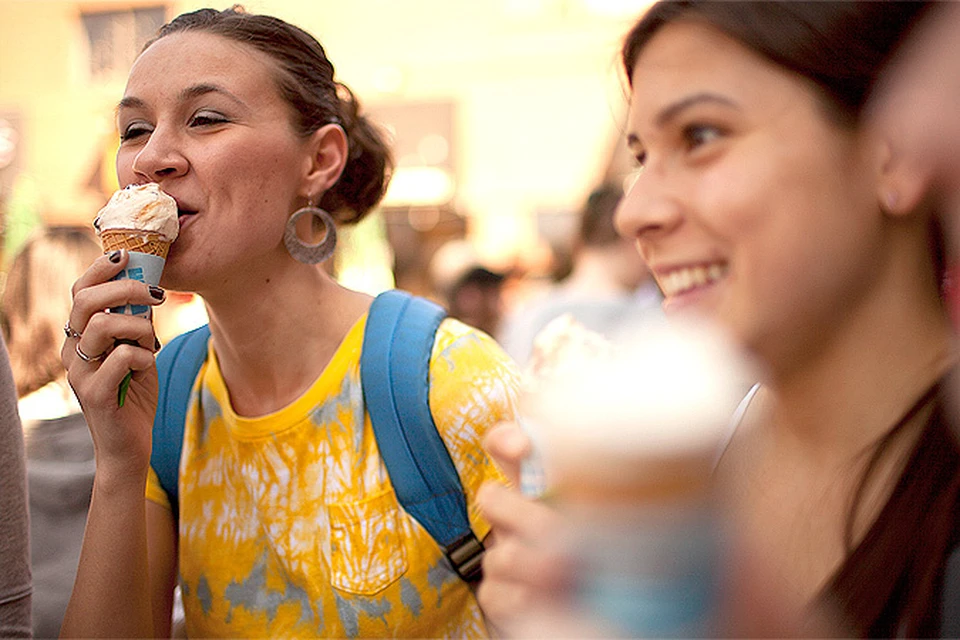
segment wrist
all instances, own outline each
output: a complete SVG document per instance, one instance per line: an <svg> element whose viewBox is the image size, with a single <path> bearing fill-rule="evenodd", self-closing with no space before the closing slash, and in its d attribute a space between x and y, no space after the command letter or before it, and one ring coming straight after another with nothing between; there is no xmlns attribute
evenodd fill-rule
<svg viewBox="0 0 960 640"><path fill-rule="evenodd" d="M112 496L135 495L142 499L145 494L148 467L132 467L128 465L102 465L98 464L94 481L94 489L97 494L103 496Z"/></svg>

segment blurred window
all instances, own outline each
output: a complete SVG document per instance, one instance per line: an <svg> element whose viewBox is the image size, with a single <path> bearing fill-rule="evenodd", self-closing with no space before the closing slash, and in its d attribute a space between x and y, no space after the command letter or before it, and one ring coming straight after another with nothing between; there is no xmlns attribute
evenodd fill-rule
<svg viewBox="0 0 960 640"><path fill-rule="evenodd" d="M82 12L81 17L90 47L90 71L93 78L102 78L116 74L126 74L144 43L154 35L165 22L166 9L163 5L129 8L121 10L90 12Z"/></svg>

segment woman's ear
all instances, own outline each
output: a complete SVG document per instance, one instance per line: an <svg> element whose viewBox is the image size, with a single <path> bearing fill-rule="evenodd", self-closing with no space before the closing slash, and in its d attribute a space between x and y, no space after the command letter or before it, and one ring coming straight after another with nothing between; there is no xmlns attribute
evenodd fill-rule
<svg viewBox="0 0 960 640"><path fill-rule="evenodd" d="M329 189L336 183L344 169L348 155L348 144L345 132L339 124L327 124L320 128L311 135L307 143L309 154L305 160L303 185L301 195L306 198L315 198Z"/></svg>
<svg viewBox="0 0 960 640"><path fill-rule="evenodd" d="M908 215L917 209L925 199L932 185L933 175L929 168L922 165L914 155L901 153L888 141L882 141L880 152L881 162L877 196L881 208L887 215L898 216Z"/></svg>

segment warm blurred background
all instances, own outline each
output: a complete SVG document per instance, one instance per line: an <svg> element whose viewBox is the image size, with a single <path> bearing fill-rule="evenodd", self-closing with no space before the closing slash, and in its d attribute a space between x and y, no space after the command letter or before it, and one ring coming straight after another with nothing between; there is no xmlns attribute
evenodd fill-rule
<svg viewBox="0 0 960 640"><path fill-rule="evenodd" d="M246 10L273 14L307 28L324 44L341 80L352 87L368 110L393 136L399 166L380 213L345 238L336 261L338 275L354 287L375 292L393 284L427 295L435 294L434 279L455 277L442 271L480 264L498 273L520 275L526 283L562 270L575 229L576 212L592 188L604 181L620 182L630 167L627 155L618 145L625 103L617 62L620 39L649 1L639 0L247 0ZM116 187L112 160L117 142L113 115L131 62L145 40L162 24L181 12L205 6L223 8L233 3L148 0L0 0L0 213L3 221L3 267L28 235L40 225L87 224ZM453 239L469 256L431 262L438 248Z"/></svg>

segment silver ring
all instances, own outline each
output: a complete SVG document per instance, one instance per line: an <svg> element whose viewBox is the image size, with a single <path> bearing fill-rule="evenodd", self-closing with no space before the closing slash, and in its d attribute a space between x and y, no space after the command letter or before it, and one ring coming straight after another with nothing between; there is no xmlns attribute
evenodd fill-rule
<svg viewBox="0 0 960 640"><path fill-rule="evenodd" d="M69 319L68 318L63 328L64 333L67 338L75 338L79 339L81 336L81 334L72 328L69 323Z"/></svg>
<svg viewBox="0 0 960 640"><path fill-rule="evenodd" d="M107 355L106 351L96 356L90 356L84 353L81 349L78 341L75 346L75 350L77 354L83 361L88 362L98 362L103 360Z"/></svg>

